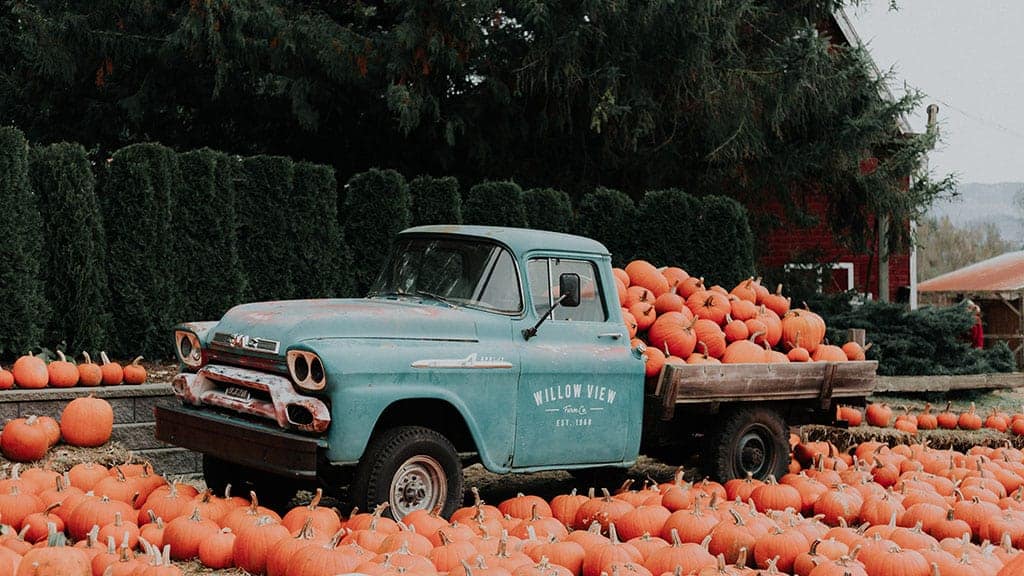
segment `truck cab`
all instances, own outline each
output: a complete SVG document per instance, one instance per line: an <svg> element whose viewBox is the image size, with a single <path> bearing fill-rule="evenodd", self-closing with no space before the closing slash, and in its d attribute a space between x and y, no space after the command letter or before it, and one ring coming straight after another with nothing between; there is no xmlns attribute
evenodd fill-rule
<svg viewBox="0 0 1024 576"><path fill-rule="evenodd" d="M256 485L277 495L306 483L337 489L348 484L351 503L366 509L385 502L396 519L414 510L439 508L448 515L463 503L462 465L476 460L495 473L601 467L629 467L640 450L644 397L644 364L640 350L632 349L618 302L608 250L596 241L571 235L522 229L473 226L422 226L400 232L377 281L366 298L281 301L246 304L232 308L218 321L185 323L174 329L175 346L182 368L171 384L182 406L157 409L157 438L203 453L205 478L211 487Z"/></svg>

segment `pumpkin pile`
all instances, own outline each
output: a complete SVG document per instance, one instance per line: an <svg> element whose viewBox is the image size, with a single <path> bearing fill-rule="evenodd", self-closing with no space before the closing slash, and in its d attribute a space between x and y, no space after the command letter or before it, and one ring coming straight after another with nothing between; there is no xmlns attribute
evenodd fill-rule
<svg viewBox="0 0 1024 576"><path fill-rule="evenodd" d="M977 412L973 402L967 411L956 413L951 410L951 402L947 402L945 409L939 413L933 413L931 403L926 403L923 410L914 414L904 406L902 414L895 414L892 408L886 403L873 403L868 405L864 413L853 407L840 407L837 413L837 420L846 421L852 426L859 426L863 423L872 426L884 428L891 427L914 435L920 430L934 430L938 429L975 431L985 429L1001 432L1011 432L1016 435L1024 435L1024 412L1012 414L993 408L984 419Z"/></svg>
<svg viewBox="0 0 1024 576"><path fill-rule="evenodd" d="M142 356L136 357L130 364L123 366L119 363L110 361L105 352L101 352L101 364L95 364L88 352L82 351L83 362L77 365L67 359L65 354L58 350L56 354L58 358L48 363L41 358L30 353L18 358L10 371L0 368L0 390L13 388L38 389L49 387L60 388L68 388L78 386L111 386L123 384L138 385L146 382L147 374L145 367L140 364Z"/></svg>
<svg viewBox="0 0 1024 576"><path fill-rule="evenodd" d="M782 285L772 293L753 278L747 279L729 291L720 286L705 287L703 278L691 276L679 267L658 268L644 260L635 260L623 268L613 269L624 320L634 347L644 346L647 377L657 376L666 363L756 363L821 361L839 362L864 360L866 348L850 341L841 347L829 344L825 340L826 324L820 316L806 308L791 308L790 299L782 295Z"/></svg>
<svg viewBox="0 0 1024 576"><path fill-rule="evenodd" d="M188 484L167 482L144 463L106 468L92 463L77 464L64 474L37 468L13 468L11 477L0 481L0 518L9 527L0 531L0 574L161 576L182 574L174 562L196 559L209 569L238 568L252 574L296 576L356 573L378 576L532 576L671 575L726 576L786 574L805 576L936 576L1016 576L1024 573L1024 557L1017 549L1024 544L1024 452L1011 448L972 448L968 453L867 442L844 454L826 443L797 443L793 453L808 462L780 479L684 482L681 469L673 481L634 489L628 481L616 493L560 494L549 500L522 493L493 507L477 499L447 519L427 511L412 512L399 523L385 517L386 506L341 518L334 509L320 506L321 493L282 515L261 506L254 492L247 498L203 492Z"/></svg>
<svg viewBox="0 0 1024 576"><path fill-rule="evenodd" d="M108 442L112 434L114 417L112 406L105 400L90 396L72 399L62 411L59 423L53 417L32 415L10 420L4 425L0 440L0 450L7 459L17 462L29 462L42 459L50 448L63 439L66 444L79 447L98 447Z"/></svg>

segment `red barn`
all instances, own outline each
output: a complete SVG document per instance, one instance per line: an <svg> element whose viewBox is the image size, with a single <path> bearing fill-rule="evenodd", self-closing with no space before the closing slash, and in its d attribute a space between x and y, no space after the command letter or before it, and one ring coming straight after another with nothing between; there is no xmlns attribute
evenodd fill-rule
<svg viewBox="0 0 1024 576"><path fill-rule="evenodd" d="M904 299L916 308L916 252L912 247L899 253L887 254L878 250L879 238L886 234L886 221L879 227L874 219L869 223L871 228L880 232L868 243L868 254L856 254L839 244L826 223L830 196L823 192L810 197L805 209L822 223L812 228L802 228L795 225L783 225L766 239L765 255L759 263L762 269L821 270L822 263L831 268L831 272L822 273L820 280L821 289L826 292L853 290L879 300L887 301ZM862 43L844 11L840 8L823 27L823 31L836 43L862 47ZM767 209L785 222L781 205ZM910 134L910 126L901 118L899 129L902 134ZM808 254L815 254L816 261L807 261ZM893 100L892 94L887 93L882 96ZM900 225L909 227L914 224L908 222Z"/></svg>

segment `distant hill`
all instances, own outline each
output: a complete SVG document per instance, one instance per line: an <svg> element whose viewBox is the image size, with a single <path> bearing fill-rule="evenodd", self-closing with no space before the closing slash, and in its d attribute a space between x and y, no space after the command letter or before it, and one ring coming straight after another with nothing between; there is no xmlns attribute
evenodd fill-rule
<svg viewBox="0 0 1024 576"><path fill-rule="evenodd" d="M1024 182L990 184L978 183L967 183L958 185L958 197L936 202L928 212L929 216L940 218L947 215L954 225L960 228L968 228L991 222L997 226L1003 239L1024 246L1024 208L1018 204L1018 197L1024 203Z"/></svg>

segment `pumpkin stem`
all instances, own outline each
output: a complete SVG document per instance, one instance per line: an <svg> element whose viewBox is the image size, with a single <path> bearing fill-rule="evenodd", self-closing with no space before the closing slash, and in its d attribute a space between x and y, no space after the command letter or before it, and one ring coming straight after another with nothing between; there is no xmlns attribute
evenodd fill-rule
<svg viewBox="0 0 1024 576"><path fill-rule="evenodd" d="M318 506L323 494L323 488L317 487L316 491L309 504L307 507L310 511L315 511Z"/></svg>
<svg viewBox="0 0 1024 576"><path fill-rule="evenodd" d="M138 356L132 361L131 365L136 366L138 366L140 361L144 359L142 355Z"/></svg>

